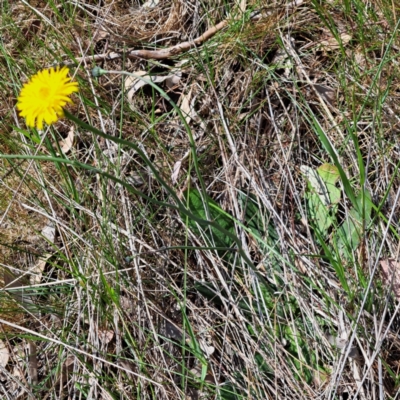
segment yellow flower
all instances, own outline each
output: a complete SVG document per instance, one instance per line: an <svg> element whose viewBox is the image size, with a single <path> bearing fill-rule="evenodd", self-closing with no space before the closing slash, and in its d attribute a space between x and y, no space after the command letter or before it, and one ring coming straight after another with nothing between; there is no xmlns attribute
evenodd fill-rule
<svg viewBox="0 0 400 400"><path fill-rule="evenodd" d="M69 69L66 67L61 68L57 67L57 69L52 68L40 71L29 80L22 88L18 100L17 107L20 111L20 115L26 119L27 126L32 127L36 126L38 130L43 130L43 122L49 125L54 123L60 118L64 116L63 107L68 103L73 103L69 97L71 94L78 91L78 82L70 82L71 79L68 76Z"/></svg>

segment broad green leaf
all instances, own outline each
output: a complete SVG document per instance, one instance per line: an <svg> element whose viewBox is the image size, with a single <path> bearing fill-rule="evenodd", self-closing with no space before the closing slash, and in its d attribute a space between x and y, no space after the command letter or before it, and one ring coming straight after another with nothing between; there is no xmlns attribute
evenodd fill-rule
<svg viewBox="0 0 400 400"><path fill-rule="evenodd" d="M307 205L309 218L312 222L314 226L323 237L327 236L328 230L333 223L334 222L330 214L329 209L326 205L323 204L319 195L314 193L308 192L310 193L306 193Z"/></svg>
<svg viewBox="0 0 400 400"><path fill-rule="evenodd" d="M341 195L340 189L335 186L339 179L340 179L340 175L338 170L336 166L329 164L325 163L318 168L317 171L321 178L324 183L325 183L328 195L330 201L330 205L335 206L339 203Z"/></svg>
<svg viewBox="0 0 400 400"><path fill-rule="evenodd" d="M338 170L336 166L326 163L322 165L317 169L317 170L322 179L326 185L331 184L331 185L335 185L338 181L340 179L340 175Z"/></svg>
<svg viewBox="0 0 400 400"><path fill-rule="evenodd" d="M311 192L319 196L320 198L320 202L324 205L329 205L330 203L329 194L326 187L325 183L322 178L317 171L305 165L304 165L299 168L303 174L308 182L308 186Z"/></svg>
<svg viewBox="0 0 400 400"><path fill-rule="evenodd" d="M202 195L197 189L190 189L185 192L185 197L188 198L188 208L193 215L207 221L210 220L214 222L227 231L234 234L235 232L234 227L233 218L223 210L219 206L213 199L206 194ZM217 229L209 226L201 227L193 220L189 219L188 224L192 231L200 236L205 237L208 245L215 246L219 251L223 253L233 245L232 240ZM209 214L206 213L208 209Z"/></svg>
<svg viewBox="0 0 400 400"><path fill-rule="evenodd" d="M301 171L308 183L308 190L305 196L307 203L308 214L310 219L321 236L325 237L327 234L329 229L336 220L335 216L337 211L337 205L340 199L341 194L339 189L335 185L340 177L338 170L335 166L328 164L324 164L316 170L304 165L300 167Z"/></svg>
<svg viewBox="0 0 400 400"><path fill-rule="evenodd" d="M364 210L363 215L360 215L356 208L352 208L348 213L348 217L341 225L337 232L338 242L338 249L341 255L347 258L351 258L353 251L356 250L360 243L364 230L371 220L372 202L370 193L365 190L364 200L361 192L356 198L357 203L359 210Z"/></svg>

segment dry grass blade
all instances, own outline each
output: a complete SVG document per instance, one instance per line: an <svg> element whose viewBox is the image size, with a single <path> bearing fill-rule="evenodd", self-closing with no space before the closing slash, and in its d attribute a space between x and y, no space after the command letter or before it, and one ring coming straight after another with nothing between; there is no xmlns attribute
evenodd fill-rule
<svg viewBox="0 0 400 400"><path fill-rule="evenodd" d="M148 399L381 399L398 397L399 321L399 287L400 149L398 143L400 69L395 55L400 46L395 6L388 2L344 1L328 2L303 1L217 0L211 3L197 0L134 1L38 0L16 2L4 0L1 8L0 79L2 90L0 153L0 398L21 400L37 398ZM27 128L14 107L22 84L45 65L66 64L79 89L61 119L41 132ZM89 74L96 65L101 73Z"/></svg>

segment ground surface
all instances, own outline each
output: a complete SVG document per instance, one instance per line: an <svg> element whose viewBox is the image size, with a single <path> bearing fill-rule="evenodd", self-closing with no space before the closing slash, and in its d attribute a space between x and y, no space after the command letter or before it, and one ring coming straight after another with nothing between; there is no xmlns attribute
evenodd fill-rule
<svg viewBox="0 0 400 400"><path fill-rule="evenodd" d="M1 1L0 83L2 88L0 154L0 397L6 399L350 399L381 399L398 397L400 346L397 315L400 296L399 229L399 66L398 3L389 1L340 0L336 1L186 0L78 0L16 1ZM20 87L38 70L65 63L80 86L66 117L42 132L27 128L15 107ZM92 77L94 66L114 72Z"/></svg>

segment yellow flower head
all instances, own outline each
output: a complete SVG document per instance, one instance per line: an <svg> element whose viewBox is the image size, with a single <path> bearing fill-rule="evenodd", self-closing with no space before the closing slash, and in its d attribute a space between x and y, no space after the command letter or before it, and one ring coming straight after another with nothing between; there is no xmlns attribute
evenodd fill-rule
<svg viewBox="0 0 400 400"><path fill-rule="evenodd" d="M49 125L54 123L60 118L64 116L63 107L68 103L73 103L69 97L71 94L78 91L78 82L70 82L71 79L68 76L69 69L66 67L61 68L57 67L56 69L52 68L40 71L29 80L22 88L18 100L17 107L20 111L20 115L26 119L27 126L32 127L36 126L38 130L43 130L43 122Z"/></svg>

